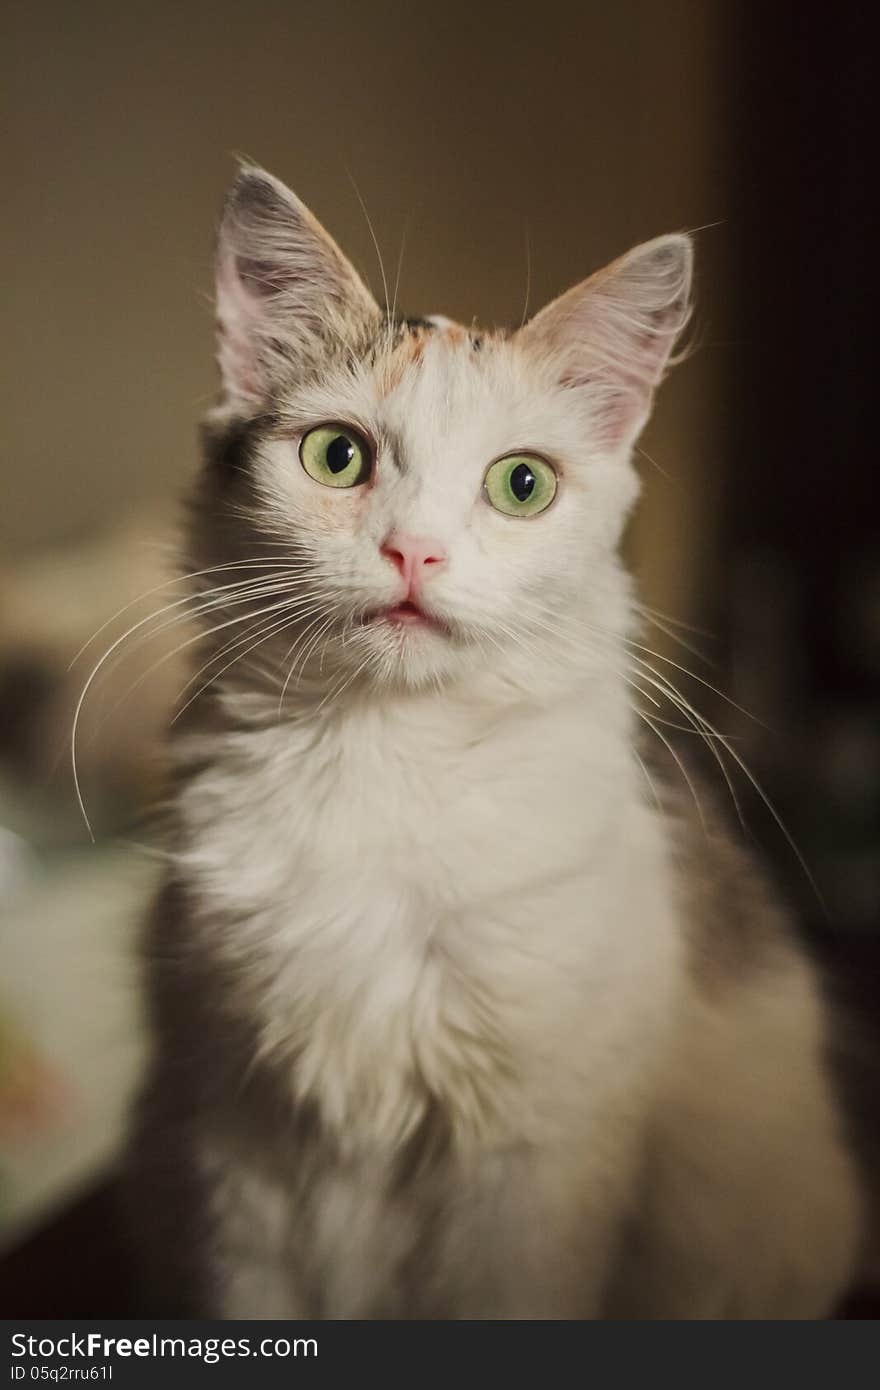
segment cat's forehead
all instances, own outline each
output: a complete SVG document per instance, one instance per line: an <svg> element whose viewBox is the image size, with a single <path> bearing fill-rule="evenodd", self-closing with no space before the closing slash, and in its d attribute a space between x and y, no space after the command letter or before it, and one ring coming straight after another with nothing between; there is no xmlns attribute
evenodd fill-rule
<svg viewBox="0 0 880 1390"><path fill-rule="evenodd" d="M461 353L465 358L482 350L486 335L474 326L468 327L442 314L433 314L423 316L402 318L396 323L394 332L390 339L386 336L381 340L384 348L384 366L401 372L408 363L420 363L429 344L438 351L432 355L435 366L443 362L449 367L453 355ZM495 337L500 339L503 334L497 333Z"/></svg>
<svg viewBox="0 0 880 1390"><path fill-rule="evenodd" d="M478 430L482 420L509 411L516 413L518 402L528 402L534 410L534 383L529 381L528 364L504 331L485 332L436 315L430 319L408 321L398 338L377 356L371 382L376 408L383 421L405 433L444 433L457 428Z"/></svg>
<svg viewBox="0 0 880 1390"><path fill-rule="evenodd" d="M462 457L471 452L478 456L527 443L564 446L567 442L557 407L557 387L544 380L539 365L508 331L465 326L443 315L382 322L371 342L355 356L338 356L328 362L325 370L292 392L289 405L305 426L321 418L348 421L378 438L392 437L428 463L435 454L454 447Z"/></svg>
<svg viewBox="0 0 880 1390"><path fill-rule="evenodd" d="M524 448L565 458L578 450L584 431L578 409L516 334L503 330L483 330L446 321L447 326L413 331L384 359L368 388L373 396L371 409L377 435L397 440L404 460L426 472L444 471L453 458L465 469L512 450Z"/></svg>
<svg viewBox="0 0 880 1390"><path fill-rule="evenodd" d="M449 399L464 388L475 389L480 381L487 385L493 374L492 349L502 344L508 335L503 331L487 333L473 325L467 326L441 314L402 318L395 323L391 332L383 331L376 339L372 361L374 382L382 398L387 399L399 392L427 395L442 390Z"/></svg>
<svg viewBox="0 0 880 1390"><path fill-rule="evenodd" d="M410 331L428 330L432 331L447 332L451 330L463 331L463 326L445 315L441 314L429 314L423 316L407 317L402 320L402 326Z"/></svg>

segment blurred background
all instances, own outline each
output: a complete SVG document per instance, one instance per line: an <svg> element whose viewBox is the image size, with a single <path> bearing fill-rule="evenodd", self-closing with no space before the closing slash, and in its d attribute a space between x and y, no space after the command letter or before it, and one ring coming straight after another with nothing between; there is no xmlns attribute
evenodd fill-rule
<svg viewBox="0 0 880 1390"><path fill-rule="evenodd" d="M646 642L755 714L758 724L671 665L664 668L751 767L799 846L828 908L824 912L779 828L731 762L750 832L796 903L814 947L850 967L868 1004L876 1001L880 905L880 551L869 425L869 162L875 162L866 7L694 0L411 5L325 0L26 4L10 0L2 18L5 207L0 229L5 288L0 530L0 1239L5 1313L71 1316L126 1310L108 1186L144 1048L130 948L157 872L140 826L161 781L161 734L188 676L182 629L147 619L180 592L169 588L178 500L197 466L196 426L214 391L210 281L213 226L238 154L265 164L305 198L381 296L382 280L361 197L403 310L509 324L635 243L671 229L697 230L698 308L691 355L666 383L639 455L645 497L628 543L645 599L662 616ZM97 843L88 840L70 768L70 725L84 682L110 648L81 712L80 780ZM76 1279L61 1252L77 1249Z"/></svg>

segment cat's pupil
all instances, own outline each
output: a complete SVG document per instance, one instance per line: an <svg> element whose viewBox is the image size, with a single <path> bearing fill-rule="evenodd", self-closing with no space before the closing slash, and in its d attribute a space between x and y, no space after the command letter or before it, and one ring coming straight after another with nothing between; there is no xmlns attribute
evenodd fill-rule
<svg viewBox="0 0 880 1390"><path fill-rule="evenodd" d="M325 456L328 469L332 474L337 474L343 471L351 462L354 457L354 446L345 436L341 435L334 438L327 447Z"/></svg>
<svg viewBox="0 0 880 1390"><path fill-rule="evenodd" d="M509 483L511 491L516 500L523 502L527 501L533 492L536 478L527 464L521 463L511 471Z"/></svg>

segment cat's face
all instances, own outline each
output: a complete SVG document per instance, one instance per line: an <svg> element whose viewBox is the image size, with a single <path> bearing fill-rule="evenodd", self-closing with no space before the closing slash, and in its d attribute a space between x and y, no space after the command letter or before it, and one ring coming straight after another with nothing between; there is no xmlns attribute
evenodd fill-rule
<svg viewBox="0 0 880 1390"><path fill-rule="evenodd" d="M475 665L527 659L573 643L572 616L582 613L600 622L621 531L637 487L628 456L675 337L686 319L691 250L685 237L667 237L638 250L557 301L513 335L474 333L444 319L396 323L380 311L340 252L291 193L259 170L244 170L232 191L221 226L218 259L218 306L224 401L214 416L213 476L203 504L202 531L215 539L206 554L216 563L267 558L265 591L258 588L265 571L252 567L255 634L283 680L324 670L337 689L350 677L410 686L449 678Z"/></svg>

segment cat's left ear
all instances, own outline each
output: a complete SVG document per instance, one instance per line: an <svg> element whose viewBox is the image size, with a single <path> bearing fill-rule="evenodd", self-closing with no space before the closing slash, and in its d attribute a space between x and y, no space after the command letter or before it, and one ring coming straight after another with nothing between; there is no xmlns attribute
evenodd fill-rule
<svg viewBox="0 0 880 1390"><path fill-rule="evenodd" d="M587 391L598 440L611 449L630 444L648 419L653 393L669 361L673 345L689 318L693 254L690 238L683 234L671 234L641 245L549 304L520 331L519 340L547 358L562 384Z"/></svg>
<svg viewBox="0 0 880 1390"><path fill-rule="evenodd" d="M350 343L380 316L378 306L351 265L308 208L281 182L260 168L243 166L226 199L218 233L216 259L216 299L219 361L225 402L247 410L264 403L274 383L290 362L325 345Z"/></svg>

